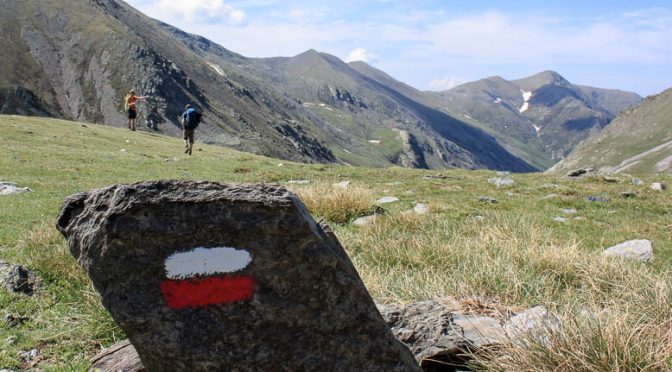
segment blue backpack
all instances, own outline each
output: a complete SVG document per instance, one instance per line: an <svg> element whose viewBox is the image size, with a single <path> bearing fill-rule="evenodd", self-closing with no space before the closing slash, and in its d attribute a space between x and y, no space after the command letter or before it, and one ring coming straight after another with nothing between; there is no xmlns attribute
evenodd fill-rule
<svg viewBox="0 0 672 372"><path fill-rule="evenodd" d="M193 108L189 108L184 114L185 120L185 128L188 129L196 129L200 123L202 118L202 113L198 112L197 110Z"/></svg>

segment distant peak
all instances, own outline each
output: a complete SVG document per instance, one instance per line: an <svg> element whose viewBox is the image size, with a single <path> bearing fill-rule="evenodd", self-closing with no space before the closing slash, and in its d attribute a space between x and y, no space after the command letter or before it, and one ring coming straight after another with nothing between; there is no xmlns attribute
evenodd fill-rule
<svg viewBox="0 0 672 372"><path fill-rule="evenodd" d="M523 89L528 90L534 90L540 87L547 85L568 86L572 84L557 72L551 70L547 70L536 74L529 77L513 81Z"/></svg>
<svg viewBox="0 0 672 372"><path fill-rule="evenodd" d="M554 71L550 70L546 70L535 75L533 77L535 76L541 78L547 79L551 81L568 81L558 73Z"/></svg>
<svg viewBox="0 0 672 372"><path fill-rule="evenodd" d="M312 48L308 50L295 56L295 57L308 56L321 56L321 53Z"/></svg>

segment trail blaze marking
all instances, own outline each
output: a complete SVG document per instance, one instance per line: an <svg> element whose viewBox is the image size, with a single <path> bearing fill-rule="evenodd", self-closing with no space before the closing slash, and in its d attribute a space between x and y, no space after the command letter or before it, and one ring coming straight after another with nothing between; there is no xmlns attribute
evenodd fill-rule
<svg viewBox="0 0 672 372"><path fill-rule="evenodd" d="M254 294L255 281L252 277L244 275L230 275L246 268L252 260L249 252L229 247L218 247L210 248L198 247L189 251L177 253L170 256L165 260L166 278L160 285L166 303L170 308L179 309L202 307L210 305L235 302L250 299Z"/></svg>

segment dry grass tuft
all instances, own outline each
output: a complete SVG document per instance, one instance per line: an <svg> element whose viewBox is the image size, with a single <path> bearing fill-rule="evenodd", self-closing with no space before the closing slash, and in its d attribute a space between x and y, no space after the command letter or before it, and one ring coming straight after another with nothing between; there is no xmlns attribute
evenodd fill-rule
<svg viewBox="0 0 672 372"><path fill-rule="evenodd" d="M374 205L374 195L368 188L357 185L350 185L346 188L336 187L326 184L319 184L311 186L298 188L293 190L300 198L312 214L335 223L346 223L356 218L367 215L372 213Z"/></svg>
<svg viewBox="0 0 672 372"><path fill-rule="evenodd" d="M588 251L575 241L560 242L553 239L548 229L528 219L488 215L484 221L437 221L430 217L399 214L383 216L374 224L362 227L357 233L344 234L343 241L373 296L386 302L403 302L454 296L475 313L484 313L503 318L511 316L505 307L498 308L492 304L518 304L528 307L542 303L557 315L561 327L549 327L545 337L531 337L523 342L512 342L489 354L478 356L480 366L489 370L506 371L535 371L539 370L592 371L669 370L672 363L672 273L655 271L650 265L622 260L605 258L595 251ZM473 299L488 299L487 303Z"/></svg>

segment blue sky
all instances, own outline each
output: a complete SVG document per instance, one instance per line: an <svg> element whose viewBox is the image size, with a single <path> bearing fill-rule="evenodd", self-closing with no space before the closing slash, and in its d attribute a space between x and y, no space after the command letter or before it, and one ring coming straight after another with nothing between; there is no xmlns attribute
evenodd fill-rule
<svg viewBox="0 0 672 372"><path fill-rule="evenodd" d="M553 1L450 1L428 0L406 1L398 0L336 1L248 0L125 0L148 15L176 26L186 31L204 36L233 51L248 57L292 56L311 49L332 54L346 61L362 60L400 80L422 90L444 90L461 83L497 75L509 80L526 77L545 70L557 71L572 83L632 91L645 95L655 94L672 87L672 4L669 0Z"/></svg>

